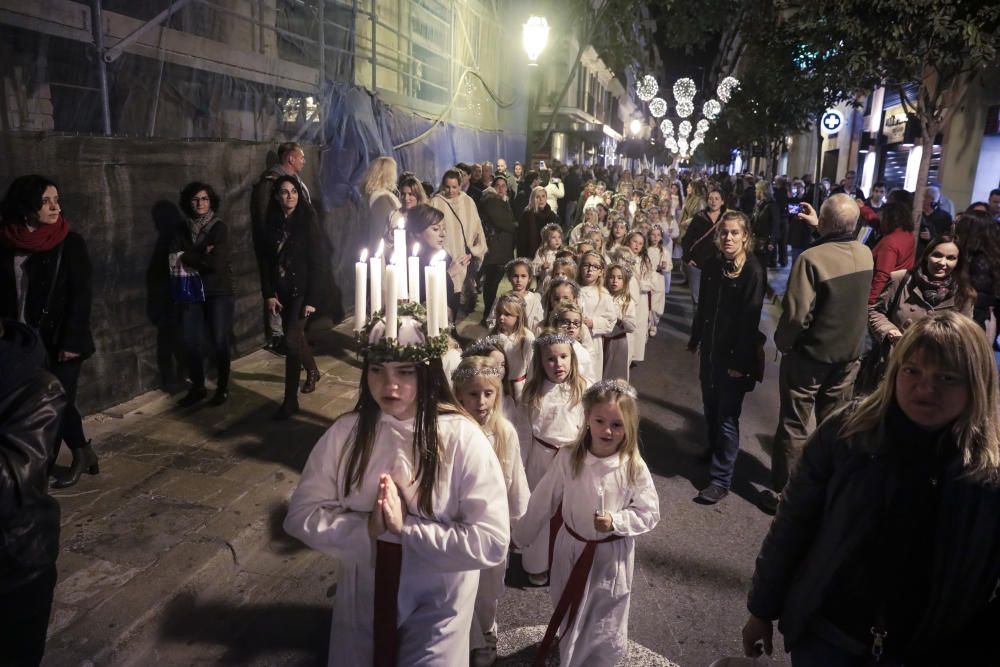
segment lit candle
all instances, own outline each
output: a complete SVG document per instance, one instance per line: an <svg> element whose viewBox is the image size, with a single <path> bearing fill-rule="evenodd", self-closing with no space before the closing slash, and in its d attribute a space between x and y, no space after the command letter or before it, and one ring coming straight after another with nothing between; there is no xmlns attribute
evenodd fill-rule
<svg viewBox="0 0 1000 667"><path fill-rule="evenodd" d="M405 257L406 240L405 223L405 218L401 217L397 222L393 232L393 245L396 256Z"/></svg>
<svg viewBox="0 0 1000 667"><path fill-rule="evenodd" d="M602 480L598 488L598 493L600 500L600 514L603 516L605 513L605 494L603 480Z"/></svg>
<svg viewBox="0 0 1000 667"><path fill-rule="evenodd" d="M438 324L439 328L443 331L447 331L449 327L448 320L448 300L450 295L447 292L446 263L447 253L443 250L436 254L434 263L436 276L435 281L437 306Z"/></svg>
<svg viewBox="0 0 1000 667"><path fill-rule="evenodd" d="M357 331L362 330L365 326L367 318L367 249L363 249L359 259L355 266L355 318L354 329Z"/></svg>
<svg viewBox="0 0 1000 667"><path fill-rule="evenodd" d="M408 292L405 249L404 247L403 251L395 250L393 254L392 263L396 268L395 274L397 283L397 290L398 300L409 300Z"/></svg>
<svg viewBox="0 0 1000 667"><path fill-rule="evenodd" d="M434 267L430 265L424 268L425 286L424 286L427 316L427 329L429 337L435 337L440 334L436 309L437 298L435 285L436 271Z"/></svg>
<svg viewBox="0 0 1000 667"><path fill-rule="evenodd" d="M382 261L381 254L383 246L381 242L375 256L369 260L370 270L370 288L371 310L373 314L379 311L382 307Z"/></svg>
<svg viewBox="0 0 1000 667"><path fill-rule="evenodd" d="M386 266L386 274L387 296L386 304L385 333L386 338L394 340L398 338L398 302L397 298L398 282L398 275L399 267L393 264Z"/></svg>
<svg viewBox="0 0 1000 667"><path fill-rule="evenodd" d="M420 285L419 281L420 275L419 243L415 243L413 246L412 256L408 258L408 283L409 297L411 301L420 303ZM426 292L424 297L426 301Z"/></svg>

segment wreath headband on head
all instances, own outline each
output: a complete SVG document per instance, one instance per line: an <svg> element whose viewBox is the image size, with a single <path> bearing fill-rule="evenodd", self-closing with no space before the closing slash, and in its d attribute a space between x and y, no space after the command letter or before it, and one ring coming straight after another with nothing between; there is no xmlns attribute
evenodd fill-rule
<svg viewBox="0 0 1000 667"><path fill-rule="evenodd" d="M488 356L490 352L495 351L503 352L505 343L507 339L503 334L494 334L478 339L468 346L462 353L462 357L481 356Z"/></svg>
<svg viewBox="0 0 1000 667"><path fill-rule="evenodd" d="M455 370L452 374L452 382L459 382L466 381L476 377L495 377L503 379L504 373L500 368L485 366L483 367L466 367Z"/></svg>
<svg viewBox="0 0 1000 667"><path fill-rule="evenodd" d="M511 268L517 265L522 264L528 267L530 275L531 260L525 257L517 257L505 263L504 270L505 275L509 272Z"/></svg>
<svg viewBox="0 0 1000 667"><path fill-rule="evenodd" d="M634 400L637 399L637 392L632 386L623 380L619 379L603 380L588 387L584 393L584 398L592 398L601 393L614 393L627 396Z"/></svg>
<svg viewBox="0 0 1000 667"><path fill-rule="evenodd" d="M535 345L540 349L547 346L562 344L571 345L576 341L571 337L565 334L552 332L544 334L535 340Z"/></svg>
<svg viewBox="0 0 1000 667"><path fill-rule="evenodd" d="M447 352L449 336L446 332L432 338L427 336L426 319L427 315L424 305L415 302L399 300L398 305L398 330L396 338L390 338L385 335L386 320L384 308L371 315L365 327L358 333L359 343L359 355L369 362L429 363L433 359L442 357Z"/></svg>

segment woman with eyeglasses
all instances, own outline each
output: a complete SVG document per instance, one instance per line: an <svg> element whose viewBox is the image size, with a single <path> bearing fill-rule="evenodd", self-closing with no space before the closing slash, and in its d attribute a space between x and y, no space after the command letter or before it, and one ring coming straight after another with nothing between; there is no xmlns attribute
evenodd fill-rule
<svg viewBox="0 0 1000 667"><path fill-rule="evenodd" d="M181 253L179 261L186 267L197 271L203 282L205 293L205 302L179 304L181 319L183 344L191 385L189 392L178 404L184 407L193 406L206 397L204 363L201 347L204 327L208 328L218 374L216 390L211 403L217 406L228 401L231 358L231 336L234 314L235 295L227 225L218 217L219 197L210 185L196 181L189 184L182 190L179 203L185 217L185 224L174 239L172 251Z"/></svg>

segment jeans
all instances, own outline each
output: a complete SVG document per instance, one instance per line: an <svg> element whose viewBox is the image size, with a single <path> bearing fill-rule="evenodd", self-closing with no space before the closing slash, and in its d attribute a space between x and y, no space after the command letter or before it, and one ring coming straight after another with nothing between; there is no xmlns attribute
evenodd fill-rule
<svg viewBox="0 0 1000 667"><path fill-rule="evenodd" d="M75 404L79 377L83 361L80 357L65 361L58 361L56 352L51 352L49 356L49 370L61 383L66 394L67 402L60 427L60 441L65 442L71 450L85 447L88 443L83 429L82 418Z"/></svg>
<svg viewBox="0 0 1000 667"><path fill-rule="evenodd" d="M204 387L205 381L204 362L201 347L204 328L207 322L212 347L218 371L218 388L224 391L228 389L231 360L231 333L234 315L235 298L231 295L207 296L205 303L185 304L181 305L181 315L183 339L189 374L193 387Z"/></svg>
<svg viewBox="0 0 1000 667"><path fill-rule="evenodd" d="M38 667L44 654L47 631L57 577L57 567L53 564L27 583L12 590L0 593L0 658L0 663L6 667Z"/></svg>
<svg viewBox="0 0 1000 667"><path fill-rule="evenodd" d="M772 483L775 491L782 491L797 463L809 434L808 424L814 412L817 425L851 398L855 379L860 366L860 361L832 363L819 362L800 352L792 351L782 357L779 372L780 415L772 453Z"/></svg>
<svg viewBox="0 0 1000 667"><path fill-rule="evenodd" d="M305 328L308 320L304 317L305 298L300 296L283 299L279 296L283 307L281 312L287 351L285 359L285 383L284 402L297 405L298 385L302 368L312 372L319 371L314 356L305 335Z"/></svg>
<svg viewBox="0 0 1000 667"><path fill-rule="evenodd" d="M711 458L709 475L711 483L728 490L731 486L734 469L740 447L739 420L748 380L731 378L726 376L714 382L708 373L703 372L701 380L704 416L706 420L708 441Z"/></svg>
<svg viewBox="0 0 1000 667"><path fill-rule="evenodd" d="M687 265L687 269L688 281L693 305L697 306L700 295L700 281L702 270L698 267Z"/></svg>

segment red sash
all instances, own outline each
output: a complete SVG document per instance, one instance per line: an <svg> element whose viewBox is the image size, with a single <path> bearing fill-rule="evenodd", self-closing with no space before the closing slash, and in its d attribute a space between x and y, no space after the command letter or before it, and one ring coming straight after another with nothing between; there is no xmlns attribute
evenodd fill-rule
<svg viewBox="0 0 1000 667"><path fill-rule="evenodd" d="M567 524L562 521L561 505L550 526L554 524L557 517L561 526L565 528L570 536L586 544L580 556L572 568L564 590L557 604L547 627L544 637L534 661L534 667L544 667L548 655L557 646L560 639L555 635L565 619L567 629L574 621L579 609L596 553L596 549L599 544L617 541L624 538L619 535L611 535L600 540L587 540L577 533ZM550 536L550 545L554 545L554 531Z"/></svg>
<svg viewBox="0 0 1000 667"><path fill-rule="evenodd" d="M510 392L513 397L514 394L514 387L516 383L525 381L527 377L527 374L521 375L523 376L507 381L509 382Z"/></svg>
<svg viewBox="0 0 1000 667"><path fill-rule="evenodd" d="M373 667L396 667L398 650L397 626L398 598L402 559L402 550L400 544L376 541L376 557L374 591L373 640Z"/></svg>

